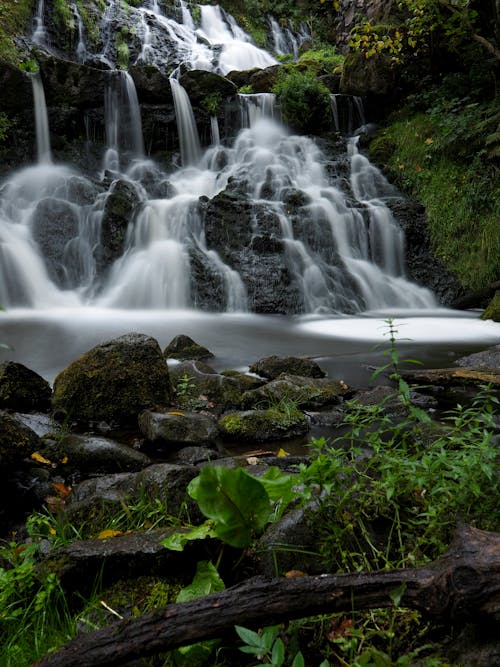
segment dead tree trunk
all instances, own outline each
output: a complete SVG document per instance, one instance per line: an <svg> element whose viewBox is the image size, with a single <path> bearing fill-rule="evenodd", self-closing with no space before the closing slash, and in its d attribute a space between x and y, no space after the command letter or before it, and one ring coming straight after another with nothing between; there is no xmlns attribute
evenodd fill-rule
<svg viewBox="0 0 500 667"><path fill-rule="evenodd" d="M36 667L90 667L123 665L134 659L158 654L177 647L226 635L235 624L253 627L259 627L313 615L392 606L391 592L404 585L401 606L417 609L429 616L452 621L500 612L500 535L464 526L459 529L447 553L428 567L368 573L271 579L255 578L225 591L182 604L171 604L137 618L120 621L107 628L76 638L57 652L46 656L36 663Z"/></svg>

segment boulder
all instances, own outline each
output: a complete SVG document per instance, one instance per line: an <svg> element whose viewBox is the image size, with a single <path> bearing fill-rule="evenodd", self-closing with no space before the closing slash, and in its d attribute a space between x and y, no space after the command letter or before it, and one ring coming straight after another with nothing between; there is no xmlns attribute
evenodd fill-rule
<svg viewBox="0 0 500 667"><path fill-rule="evenodd" d="M138 333L130 333L99 345L84 354L59 374L55 379L52 404L55 415L60 419L68 418L83 423L104 421L109 424L135 424L138 415L143 409L170 405L171 389L168 369L158 343L154 338Z"/></svg>
<svg viewBox="0 0 500 667"><path fill-rule="evenodd" d="M47 381L35 372L20 363L9 361L0 363L0 408L7 408L18 411L48 411L50 406L52 391Z"/></svg>
<svg viewBox="0 0 500 667"><path fill-rule="evenodd" d="M21 111L31 108L33 104L33 95L30 75L19 68L4 61L0 61L0 89L2 93L0 96L0 111L6 112Z"/></svg>
<svg viewBox="0 0 500 667"><path fill-rule="evenodd" d="M273 408L265 410L254 410L230 412L222 416L218 423L223 438L236 441L259 442L286 439L306 434L309 429L307 417L297 409L292 409L286 412Z"/></svg>
<svg viewBox="0 0 500 667"><path fill-rule="evenodd" d="M66 473L72 472L81 475L98 474L108 474L121 472L142 470L152 463L149 457L131 447L108 438L89 435L68 434L56 439L44 438L42 453L48 460L65 461L64 469Z"/></svg>
<svg viewBox="0 0 500 667"><path fill-rule="evenodd" d="M237 93L237 87L233 82L226 78L216 73L203 70L189 70L184 72L180 78L180 83L185 89L189 96L190 101L194 105L199 105L208 95L219 95L221 100Z"/></svg>
<svg viewBox="0 0 500 667"><path fill-rule="evenodd" d="M200 345L188 336L184 335L178 335L172 339L165 349L164 354L165 357L179 360L198 360L215 357L207 348Z"/></svg>
<svg viewBox="0 0 500 667"><path fill-rule="evenodd" d="M155 104L173 104L173 100L169 78L154 66L140 66L134 65L129 68L129 72L134 82L138 97L140 103Z"/></svg>
<svg viewBox="0 0 500 667"><path fill-rule="evenodd" d="M41 441L39 437L36 433L15 417L5 412L0 412L0 464L3 466L17 464L21 463L24 459L28 459L34 453L40 449L41 445Z"/></svg>
<svg viewBox="0 0 500 667"><path fill-rule="evenodd" d="M170 368L170 374L176 393L176 401L181 407L192 408L209 408L219 412L233 408L241 407L242 395L246 388L240 378L230 377L218 373L208 365L200 361L185 361Z"/></svg>
<svg viewBox="0 0 500 667"><path fill-rule="evenodd" d="M351 52L346 58L344 62L340 84L340 92L346 94L361 96L373 95L380 97L394 93L395 77L395 70L391 63L389 58L383 53L375 55L374 57L366 59L361 52Z"/></svg>
<svg viewBox="0 0 500 667"><path fill-rule="evenodd" d="M352 392L343 381L338 381L325 378L310 378L292 375L281 374L278 378L257 389L245 392L243 396L243 405L247 408L261 405L265 403L273 405L292 403L297 407L304 408L315 408L340 403L344 397Z"/></svg>
<svg viewBox="0 0 500 667"><path fill-rule="evenodd" d="M162 413L145 410L139 416L139 426L142 433L146 438L154 443L173 446L200 445L210 445L215 443L218 435L217 426L212 418L203 414L175 411Z"/></svg>
<svg viewBox="0 0 500 667"><path fill-rule="evenodd" d="M250 371L266 378L275 379L283 373L293 375L315 378L323 378L326 374L315 361L308 358L288 357L281 357L274 355L259 360L250 366Z"/></svg>
<svg viewBox="0 0 500 667"><path fill-rule="evenodd" d="M133 184L127 181L118 180L113 183L105 203L101 225L101 263L104 268L108 266L123 254L125 240L129 222L133 217L134 210L139 205L140 199L136 189Z"/></svg>
<svg viewBox="0 0 500 667"><path fill-rule="evenodd" d="M66 60L42 51L37 51L37 58L44 87L46 99L48 106L61 106L66 107L71 106L79 108L101 107L104 99L105 84L107 73L101 69L94 68L82 63Z"/></svg>
<svg viewBox="0 0 500 667"><path fill-rule="evenodd" d="M482 351L471 354L455 360L455 364L461 367L473 367L500 368L500 344Z"/></svg>

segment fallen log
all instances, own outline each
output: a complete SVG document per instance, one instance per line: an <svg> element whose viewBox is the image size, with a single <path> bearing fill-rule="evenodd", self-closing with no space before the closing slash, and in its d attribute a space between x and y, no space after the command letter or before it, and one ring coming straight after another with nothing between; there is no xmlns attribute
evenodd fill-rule
<svg viewBox="0 0 500 667"><path fill-rule="evenodd" d="M456 367L450 368L407 370L401 372L402 377L408 382L422 384L422 383L447 385L468 384L492 384L495 386L500 386L500 369L495 368L475 367Z"/></svg>
<svg viewBox="0 0 500 667"><path fill-rule="evenodd" d="M427 616L446 621L473 619L500 612L500 535L462 525L445 555L427 567L367 573L268 579L257 577L224 591L181 604L171 604L133 619L127 619L95 632L79 636L55 653L48 654L36 663L36 667L90 667L123 665L134 659L155 655L177 647L227 635L235 624L252 627L259 627L313 615L393 606L391 593L402 586L404 590L400 604L404 607L417 609Z"/></svg>

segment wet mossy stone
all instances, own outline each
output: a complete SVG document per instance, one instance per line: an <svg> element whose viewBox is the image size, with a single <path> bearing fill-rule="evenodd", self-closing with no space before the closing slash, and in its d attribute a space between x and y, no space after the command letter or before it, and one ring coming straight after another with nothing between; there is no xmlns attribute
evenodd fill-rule
<svg viewBox="0 0 500 667"><path fill-rule="evenodd" d="M242 399L242 393L246 390L245 382L235 377L228 377L218 373L208 365L201 361L188 360L175 365L170 368L170 373L174 386L178 387L181 380L186 377L189 382L189 394L183 398L200 399L206 402L207 406L219 413L232 408L240 408Z"/></svg>
<svg viewBox="0 0 500 667"><path fill-rule="evenodd" d="M7 408L19 411L49 411L50 405L52 391L47 381L35 372L20 363L9 361L0 363L0 408Z"/></svg>
<svg viewBox="0 0 500 667"><path fill-rule="evenodd" d="M482 316L481 319L486 320L492 320L495 322L500 322L500 290L495 292L493 299L489 303Z"/></svg>
<svg viewBox="0 0 500 667"><path fill-rule="evenodd" d="M55 378L52 405L56 418L61 419L69 418L80 423L103 422L110 424L135 424L139 413L145 409L169 405L171 398L171 387L168 369L157 340L149 336L137 333L130 333L99 345L84 354Z"/></svg>
<svg viewBox="0 0 500 667"><path fill-rule="evenodd" d="M266 410L252 410L226 413L219 421L219 427L224 438L237 441L254 442L261 442L295 437L305 434L309 429L307 417L301 411L294 409L284 412L274 408L270 408Z"/></svg>
<svg viewBox="0 0 500 667"><path fill-rule="evenodd" d="M35 432L13 416L5 412L0 412L0 462L1 466L17 464L33 455L32 454L40 449L41 442L39 437Z"/></svg>
<svg viewBox="0 0 500 667"><path fill-rule="evenodd" d="M197 343L187 335L179 335L174 337L164 350L164 357L180 360L197 360L209 358L213 358L214 356L208 349Z"/></svg>
<svg viewBox="0 0 500 667"><path fill-rule="evenodd" d="M243 396L243 406L247 408L258 407L266 404L275 405L293 402L298 408L318 408L328 405L334 405L340 403L345 395L350 395L351 391L343 381L338 381L325 378L311 378L300 376L281 374L277 379L273 380L261 388L245 392Z"/></svg>
<svg viewBox="0 0 500 667"><path fill-rule="evenodd" d="M323 378L326 374L315 361L308 358L288 357L281 357L273 355L259 360L250 366L250 371L264 377L271 379L275 379L283 373L304 377L319 378Z"/></svg>
<svg viewBox="0 0 500 667"><path fill-rule="evenodd" d="M139 416L139 427L144 436L149 440L156 443L174 446L199 445L207 445L214 444L218 435L218 428L213 419L209 416L190 412L174 411L162 413L145 410Z"/></svg>

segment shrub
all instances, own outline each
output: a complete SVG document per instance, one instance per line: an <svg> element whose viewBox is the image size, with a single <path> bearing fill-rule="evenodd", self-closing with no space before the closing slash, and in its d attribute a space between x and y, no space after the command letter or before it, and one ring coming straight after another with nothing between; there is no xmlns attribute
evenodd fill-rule
<svg viewBox="0 0 500 667"><path fill-rule="evenodd" d="M330 104L330 94L327 88L310 73L301 73L294 70L283 75L273 87L273 91L280 101L283 117L293 130L302 133L317 133L326 128L331 119Z"/></svg>

